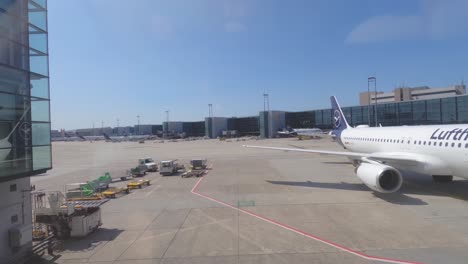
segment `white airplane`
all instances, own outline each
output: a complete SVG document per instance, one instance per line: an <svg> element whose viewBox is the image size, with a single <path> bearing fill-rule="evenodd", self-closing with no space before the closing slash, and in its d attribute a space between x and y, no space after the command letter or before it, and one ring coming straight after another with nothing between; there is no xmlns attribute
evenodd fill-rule
<svg viewBox="0 0 468 264"><path fill-rule="evenodd" d="M153 140L157 138L156 136L150 135L140 135L122 136L109 136L108 134L104 133L103 132L103 136L106 141L107 142L111 142L116 143L126 141L134 141L149 140Z"/></svg>
<svg viewBox="0 0 468 264"><path fill-rule="evenodd" d="M245 146L246 147L334 155L348 157L356 167L355 172L359 179L372 190L383 193L397 192L403 183L401 171L411 171L428 175L432 175L434 182L451 182L454 175L468 180L468 125L435 125L413 126L381 127L369 127L353 128L349 126L335 97L331 96L331 100L333 111L333 124L334 128L332 132L337 142L349 151L345 152L275 147Z"/></svg>
<svg viewBox="0 0 468 264"><path fill-rule="evenodd" d="M288 131L278 131L277 133L281 136L301 136L316 137L320 138L324 133L321 129L317 128L300 128L296 129L292 129Z"/></svg>

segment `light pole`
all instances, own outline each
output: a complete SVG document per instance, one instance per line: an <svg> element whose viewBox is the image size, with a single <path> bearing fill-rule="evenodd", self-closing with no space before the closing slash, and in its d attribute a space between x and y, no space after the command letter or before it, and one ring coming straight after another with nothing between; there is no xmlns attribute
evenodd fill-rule
<svg viewBox="0 0 468 264"><path fill-rule="evenodd" d="M139 115L135 116L137 117L137 123L138 131L138 135L140 135L140 116Z"/></svg>
<svg viewBox="0 0 468 264"><path fill-rule="evenodd" d="M269 119L269 95L268 93L264 93L263 95L264 99L264 117L267 122L267 124L266 128L268 132L268 136L266 137L270 137L270 131L271 123Z"/></svg>
<svg viewBox="0 0 468 264"><path fill-rule="evenodd" d="M370 86L369 77L368 80L368 112L367 110L368 114L368 125L370 128L370 109L371 99L370 90Z"/></svg>
<svg viewBox="0 0 468 264"><path fill-rule="evenodd" d="M213 110L211 102L209 105L208 103L209 111L209 116L210 118L213 117Z"/></svg>
<svg viewBox="0 0 468 264"><path fill-rule="evenodd" d="M268 93L264 93L263 95L264 99L264 111L269 111L269 95Z"/></svg>
<svg viewBox="0 0 468 264"><path fill-rule="evenodd" d="M163 123L163 136L164 138L168 138L169 132L169 110L167 110L165 111L166 117L166 126L165 128Z"/></svg>
<svg viewBox="0 0 468 264"><path fill-rule="evenodd" d="M378 124L377 109L377 98L376 81L376 77L372 76L368 78L368 89L370 89L370 84L373 83L374 85L374 115L375 125L377 128ZM370 99L369 101L369 107L370 105ZM370 122L369 120L369 124L370 126Z"/></svg>
<svg viewBox="0 0 468 264"><path fill-rule="evenodd" d="M104 131L103 130L104 125L104 121L101 121L101 135Z"/></svg>
<svg viewBox="0 0 468 264"><path fill-rule="evenodd" d="M119 134L119 118L116 119L117 123L116 132L118 136Z"/></svg>

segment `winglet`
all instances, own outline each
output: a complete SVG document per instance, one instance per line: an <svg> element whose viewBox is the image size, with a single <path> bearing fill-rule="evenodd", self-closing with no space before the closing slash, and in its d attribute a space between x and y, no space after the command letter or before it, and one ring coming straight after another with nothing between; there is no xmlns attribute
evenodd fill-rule
<svg viewBox="0 0 468 264"><path fill-rule="evenodd" d="M334 130L339 131L341 131L350 127L346 119L338 102L335 96L331 96L330 98L332 107L333 115L332 119L333 125Z"/></svg>

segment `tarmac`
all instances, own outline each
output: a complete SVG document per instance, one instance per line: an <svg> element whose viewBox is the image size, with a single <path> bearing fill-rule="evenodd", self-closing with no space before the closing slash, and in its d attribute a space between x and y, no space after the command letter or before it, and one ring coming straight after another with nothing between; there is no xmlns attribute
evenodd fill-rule
<svg viewBox="0 0 468 264"><path fill-rule="evenodd" d="M94 263L98 264L201 263L389 263L468 263L468 181L456 178L453 183L433 183L429 176L404 173L405 181L400 191L393 194L379 194L368 189L354 174L354 168L346 158L304 153L244 148L243 144L333 150L343 150L340 146L329 139L298 140L291 139L277 139L236 141L203 140L159 143L160 141L110 143L104 142L53 142L53 169L45 174L31 179L37 190L55 191L64 189L64 184L89 180L109 172L116 179L113 187L126 184L119 179L131 166L136 166L138 158L151 157L157 160L176 159L186 165L191 158L207 158L211 168L203 178L183 178L179 176L161 176L154 171L143 178L151 180L151 185L105 203L102 207L103 226L94 233L84 238L67 240L61 243L55 257L44 256L43 263Z"/></svg>

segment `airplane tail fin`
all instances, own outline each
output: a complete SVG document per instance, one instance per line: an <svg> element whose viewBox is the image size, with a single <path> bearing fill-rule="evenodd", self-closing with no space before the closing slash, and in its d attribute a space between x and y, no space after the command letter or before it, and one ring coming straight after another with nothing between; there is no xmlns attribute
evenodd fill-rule
<svg viewBox="0 0 468 264"><path fill-rule="evenodd" d="M333 117L332 118L333 127L334 131L341 131L350 127L347 121L339 104L335 96L331 96L331 101Z"/></svg>
<svg viewBox="0 0 468 264"><path fill-rule="evenodd" d="M103 135L106 140L111 140L111 139L108 134L103 132Z"/></svg>
<svg viewBox="0 0 468 264"><path fill-rule="evenodd" d="M87 139L81 135L77 133L75 134L81 139L85 141Z"/></svg>

